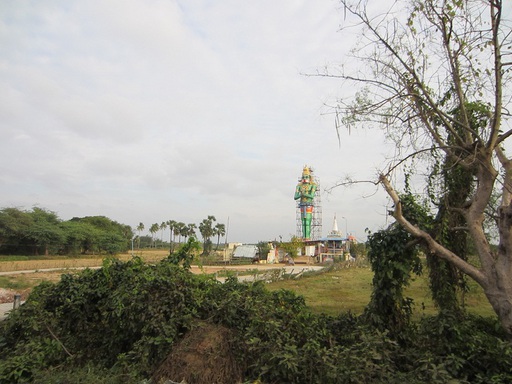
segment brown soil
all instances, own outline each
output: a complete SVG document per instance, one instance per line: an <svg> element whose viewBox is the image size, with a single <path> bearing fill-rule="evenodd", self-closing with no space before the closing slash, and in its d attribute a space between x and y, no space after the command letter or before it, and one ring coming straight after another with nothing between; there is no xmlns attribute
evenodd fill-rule
<svg viewBox="0 0 512 384"><path fill-rule="evenodd" d="M193 329L186 333L182 339L176 344L169 355L156 370L152 378L153 382L160 384L170 381L191 384L215 384L240 383L242 379L242 369L236 360L232 341L234 332L222 326L199 321Z"/></svg>
<svg viewBox="0 0 512 384"><path fill-rule="evenodd" d="M8 275L12 277L23 275L24 280L31 280L33 285L37 285L44 281L56 282L60 280L62 274L72 272L70 271L62 271L47 272L38 272L18 274ZM21 294L21 300L25 301L33 288L19 289L12 289L0 288L0 304L7 303L12 303L14 300L14 294Z"/></svg>
<svg viewBox="0 0 512 384"><path fill-rule="evenodd" d="M14 301L14 296L17 294L21 295L21 301L25 301L28 296L30 292L30 289L20 290L15 290L0 288L0 304L9 303L15 302Z"/></svg>

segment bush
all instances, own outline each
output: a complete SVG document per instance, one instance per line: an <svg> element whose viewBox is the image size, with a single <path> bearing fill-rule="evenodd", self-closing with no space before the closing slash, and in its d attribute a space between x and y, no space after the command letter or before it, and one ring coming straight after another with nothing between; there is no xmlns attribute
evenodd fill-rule
<svg viewBox="0 0 512 384"><path fill-rule="evenodd" d="M141 383L144 377L147 383L165 360L169 364L159 372L173 372L172 363L190 340L202 341L202 337L190 337L204 329L222 329L229 343L219 340L219 346L227 345L229 367L232 372L241 374L245 380L259 380L264 383L446 383L451 381L462 383L506 383L512 381L512 348L494 320L468 316L463 318L449 313L425 319L419 324L403 328L399 339L391 332L374 327L363 318L344 313L336 317L311 314L302 297L285 290L269 292L261 282L251 284L241 283L232 276L223 284L208 276L196 275L166 259L156 265L148 265L136 258L126 263L109 259L101 270L86 270L77 275L64 275L58 284L44 283L35 289L25 304L0 324L0 383L21 383L30 382L63 383L75 382L90 383Z"/></svg>

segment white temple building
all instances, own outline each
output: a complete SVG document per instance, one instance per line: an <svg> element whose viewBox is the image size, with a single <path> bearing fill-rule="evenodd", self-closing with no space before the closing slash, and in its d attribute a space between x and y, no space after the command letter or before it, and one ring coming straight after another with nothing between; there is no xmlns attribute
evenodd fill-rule
<svg viewBox="0 0 512 384"><path fill-rule="evenodd" d="M339 261L348 260L349 244L348 238L343 236L342 232L339 230L337 221L336 214L334 216L332 229L327 236L320 239L321 243L318 246L318 262L324 262L332 260L337 260Z"/></svg>

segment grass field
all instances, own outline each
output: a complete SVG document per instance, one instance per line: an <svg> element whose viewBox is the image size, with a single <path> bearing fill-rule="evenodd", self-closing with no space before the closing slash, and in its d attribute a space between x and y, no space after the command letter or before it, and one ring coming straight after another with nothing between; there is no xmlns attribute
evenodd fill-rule
<svg viewBox="0 0 512 384"><path fill-rule="evenodd" d="M361 314L371 298L373 274L369 267L353 267L349 268L339 268L332 271L295 280L284 280L268 284L269 290L286 289L292 290L304 297L307 305L315 312L336 315L342 312L350 311L355 314ZM414 279L403 295L414 299L414 318L419 319L423 315L432 315L438 312L429 295L428 283L425 274ZM470 290L465 296L466 307L469 312L484 316L495 316L495 315L482 290L477 284L470 281Z"/></svg>
<svg viewBox="0 0 512 384"><path fill-rule="evenodd" d="M268 284L269 290L288 289L304 296L307 304L314 312L336 315L342 312L350 311L356 314L361 314L371 297L373 272L368 267L360 266L347 268L336 268L326 273L314 274L298 279L284 280ZM4 276L0 276L0 288L19 290L28 290L43 281L58 281L63 273L74 273L71 268L84 267L96 267L102 265L103 259L98 257L76 258L26 258L0 257L0 272L11 271L36 270L36 272ZM413 298L415 304L414 311L414 318L420 318L423 314L430 315L435 314L436 310L429 295L428 283L425 275L415 278L405 292L405 296ZM494 316L494 313L480 287L475 282L470 282L470 291L464 296L468 311L484 316ZM156 262L167 256L168 250L157 249L140 251L135 253L147 262ZM131 259L131 252L116 257L122 260L127 260ZM49 268L61 268L52 272L44 272L40 270ZM248 265L246 268L253 269L255 265Z"/></svg>
<svg viewBox="0 0 512 384"><path fill-rule="evenodd" d="M55 268L60 268L64 269L69 268L101 266L105 257L101 256L69 257L65 257L53 256L49 257L39 256L0 256L0 272L28 270L37 270ZM145 250L133 252L135 255L139 256L145 261L149 263L161 260L166 257L170 252L166 249L155 249L153 250ZM132 257L131 252L118 255L115 258L122 260L128 260Z"/></svg>

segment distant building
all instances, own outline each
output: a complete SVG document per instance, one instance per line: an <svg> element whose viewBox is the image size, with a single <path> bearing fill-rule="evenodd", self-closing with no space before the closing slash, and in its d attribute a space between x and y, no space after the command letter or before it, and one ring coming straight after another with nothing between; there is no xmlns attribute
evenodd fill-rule
<svg viewBox="0 0 512 384"><path fill-rule="evenodd" d="M318 257L320 262L326 261L329 259L333 260L337 259L340 260L344 260L344 254L346 250L346 243L347 239L343 236L341 232L338 228L337 220L335 214L333 221L333 225L332 229L326 237L320 238L321 242L320 246L318 250Z"/></svg>
<svg viewBox="0 0 512 384"><path fill-rule="evenodd" d="M350 243L354 244L357 244L358 242L355 236L351 235L349 235L348 237L347 235L347 239Z"/></svg>
<svg viewBox="0 0 512 384"><path fill-rule="evenodd" d="M258 257L258 247L255 245L244 244L236 247L233 254L232 258L243 258L254 259Z"/></svg>

